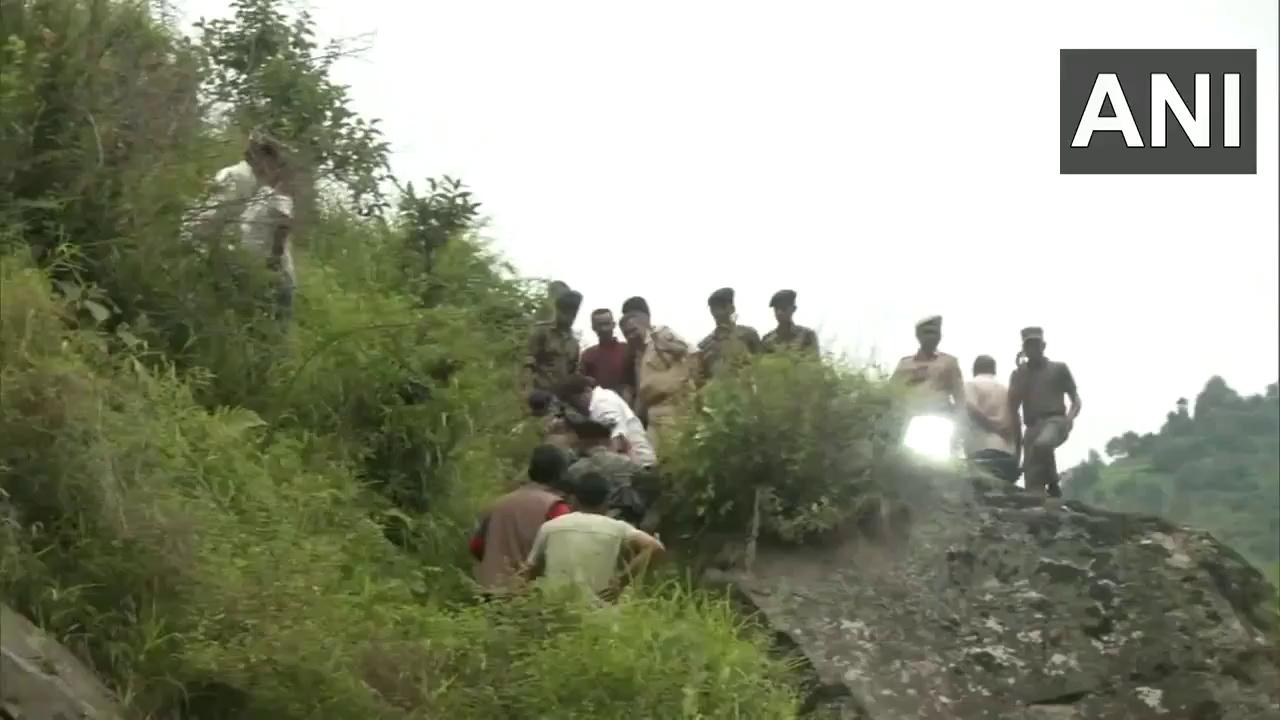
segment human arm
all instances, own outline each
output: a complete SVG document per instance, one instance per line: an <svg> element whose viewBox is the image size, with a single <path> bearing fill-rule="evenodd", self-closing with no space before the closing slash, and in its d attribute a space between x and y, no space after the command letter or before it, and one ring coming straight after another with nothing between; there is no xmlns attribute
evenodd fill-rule
<svg viewBox="0 0 1280 720"><path fill-rule="evenodd" d="M521 567L516 573L516 577L522 582L529 582L537 578L545 570L545 559L546 535L543 528L539 528L529 555Z"/></svg>
<svg viewBox="0 0 1280 720"><path fill-rule="evenodd" d="M485 536L487 531L488 519L487 514L478 522L469 539L468 544L468 548L472 556L478 561L483 560L485 547Z"/></svg>
<svg viewBox="0 0 1280 720"><path fill-rule="evenodd" d="M629 559L606 592L607 599L615 597L636 577L643 572L650 563L665 556L665 547L657 537L635 528L629 528L622 545Z"/></svg>
<svg viewBox="0 0 1280 720"><path fill-rule="evenodd" d="M1018 371L1016 370L1010 375L1009 390L1007 398L1010 422L1013 434L1014 452L1014 460L1020 459L1023 442L1022 423L1020 410L1022 402Z"/></svg>
<svg viewBox="0 0 1280 720"><path fill-rule="evenodd" d="M537 327L530 334L526 347L526 351L521 368L521 388L526 394L533 389L535 376L539 359L542 355L545 338L545 334L541 327Z"/></svg>
<svg viewBox="0 0 1280 720"><path fill-rule="evenodd" d="M1061 366L1063 389L1069 400L1069 405L1066 415L1067 420L1073 425L1075 420L1081 409L1081 401L1074 378L1068 366L1064 362Z"/></svg>

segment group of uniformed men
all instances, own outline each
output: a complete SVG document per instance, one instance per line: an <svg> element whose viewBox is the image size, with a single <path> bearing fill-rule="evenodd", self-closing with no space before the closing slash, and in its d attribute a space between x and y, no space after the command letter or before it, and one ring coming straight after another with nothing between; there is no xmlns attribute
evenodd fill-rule
<svg viewBox="0 0 1280 720"><path fill-rule="evenodd" d="M590 314L597 344L582 352L573 328L583 297L563 283L553 283L548 292L553 316L537 324L529 338L523 371L530 413L541 421L545 442L535 452L522 486L499 499L480 521L469 543L477 562L476 579L488 595L502 594L541 574L588 587L603 598L617 592L631 572L664 550L653 531L654 472L667 430L673 425L691 394L725 368L758 353L791 352L815 358L820 355L816 332L795 323L796 292L780 289L770 300L778 325L762 338L755 329L737 323L733 288L720 288L707 299L716 328L693 349L670 327L653 323L646 299L634 296L624 303L617 324L611 310L600 308ZM919 351L900 360L891 379L908 387L913 413L950 416L968 457L1011 484L1024 473L1028 491L1059 494L1054 450L1065 441L1082 406L1067 364L1047 360L1043 331L1033 327L1022 330L1022 348L1007 387L995 378L995 360L985 355L975 359L972 380L966 383L956 357L940 352L942 317L933 316L916 323ZM622 342L613 334L620 325Z"/></svg>

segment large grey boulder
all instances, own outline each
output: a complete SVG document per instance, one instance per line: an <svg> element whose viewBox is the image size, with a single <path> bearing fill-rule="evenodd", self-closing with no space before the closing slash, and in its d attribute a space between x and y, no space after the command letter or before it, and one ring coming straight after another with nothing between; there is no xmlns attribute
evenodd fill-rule
<svg viewBox="0 0 1280 720"><path fill-rule="evenodd" d="M913 517L907 539L892 547L853 538L825 548L760 547L751 569L722 574L808 661L820 684L820 712L830 717L889 719L922 718L1083 720L1100 719L1238 720L1280 718L1274 589L1238 555L1209 535L1154 518L1109 513L1074 503L1061 504L1007 492L976 493L958 479L939 476L910 502Z"/></svg>
<svg viewBox="0 0 1280 720"><path fill-rule="evenodd" d="M0 718L7 720L118 720L121 716L111 695L88 669L66 649L21 615L0 603Z"/></svg>

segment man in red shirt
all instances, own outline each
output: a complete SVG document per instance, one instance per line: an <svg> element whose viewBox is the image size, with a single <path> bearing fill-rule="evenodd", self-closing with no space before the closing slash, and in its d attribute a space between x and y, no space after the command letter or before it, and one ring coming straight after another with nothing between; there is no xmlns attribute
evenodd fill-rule
<svg viewBox="0 0 1280 720"><path fill-rule="evenodd" d="M475 578L483 594L490 597L502 595L516 589L520 583L517 573L531 549L538 530L544 522L569 512L570 508L565 500L567 461L560 449L546 444L534 449L528 470L528 483L498 499L481 518L468 543L470 552L477 561Z"/></svg>
<svg viewBox="0 0 1280 720"><path fill-rule="evenodd" d="M597 386L616 392L630 404L633 399L632 395L633 389L629 386L627 370L628 349L626 344L617 339L614 334L616 324L611 311L603 308L593 311L591 318L592 328L598 338L598 344L585 350L580 358L580 373L585 376L594 380Z"/></svg>

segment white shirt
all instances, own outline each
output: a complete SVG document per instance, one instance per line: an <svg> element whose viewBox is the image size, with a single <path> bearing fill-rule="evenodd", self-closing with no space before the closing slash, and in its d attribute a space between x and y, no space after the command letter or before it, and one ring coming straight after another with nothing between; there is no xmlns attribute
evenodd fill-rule
<svg viewBox="0 0 1280 720"><path fill-rule="evenodd" d="M293 202L291 198L269 186L265 186L258 189L249 200L241 216L241 244L248 249L261 253L263 257L270 257L276 231L279 226L290 222L293 215ZM281 260L281 271L292 282L295 277L289 242L286 238L284 250Z"/></svg>
<svg viewBox="0 0 1280 720"><path fill-rule="evenodd" d="M242 216L249 201L259 189L259 183L248 162L243 161L219 170L214 177L212 191L200 208L189 217L184 233L189 240L195 233L217 235L231 221Z"/></svg>
<svg viewBox="0 0 1280 720"><path fill-rule="evenodd" d="M602 387L595 387L592 392L588 413L590 418L612 428L612 437L625 437L630 447L629 458L641 466L653 466L657 460L653 445L641 421L622 397L615 392Z"/></svg>
<svg viewBox="0 0 1280 720"><path fill-rule="evenodd" d="M993 375L977 375L965 385L966 402L998 427L1012 429L1012 418L1008 406L1008 388ZM971 420L968 425L967 449L970 453L991 449L1013 454L1015 450L1012 440L986 430Z"/></svg>

